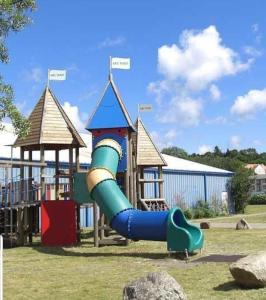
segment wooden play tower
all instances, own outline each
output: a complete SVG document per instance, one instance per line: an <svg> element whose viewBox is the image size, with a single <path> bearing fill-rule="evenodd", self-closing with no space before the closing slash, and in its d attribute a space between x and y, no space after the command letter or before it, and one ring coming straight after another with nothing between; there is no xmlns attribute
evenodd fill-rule
<svg viewBox="0 0 266 300"><path fill-rule="evenodd" d="M60 104L50 89L46 87L40 99L34 108L28 119L31 126L28 135L24 138L18 138L12 147L20 147L20 162L9 162L11 168L16 167L20 167L20 178L19 197L14 201L14 197L10 196L5 209L9 209L13 220L11 223L14 224L14 233L17 237L17 245L23 245L27 243L27 236L30 243L32 240L32 234L39 230L39 208L41 201L46 201L45 188L45 177L46 179L45 169L46 165L45 160L45 151L54 151L55 155L55 173L54 177L55 183L55 201L61 196L69 199L73 199L73 173L80 170L79 157L79 148L86 146L84 142L71 122ZM33 167L40 167L40 184L35 194L41 197L35 196L31 193L26 193L25 188L25 181L30 182L28 189L33 189L32 184L33 180ZM69 168L68 172L60 170L59 164L60 150L69 150ZM59 182L60 178L67 178L69 190L63 195L59 195ZM34 150L40 152L40 162L33 162L33 154ZM79 241L79 207L77 204L76 214L77 218L78 239ZM9 231L5 228L4 232L8 234ZM10 220L5 223L10 225ZM11 188L10 193L14 194ZM25 158L27 152L28 159Z"/></svg>

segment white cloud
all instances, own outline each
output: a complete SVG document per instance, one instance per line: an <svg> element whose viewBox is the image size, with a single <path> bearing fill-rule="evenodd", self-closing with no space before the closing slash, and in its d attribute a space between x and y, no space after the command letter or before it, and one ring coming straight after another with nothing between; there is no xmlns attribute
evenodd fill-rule
<svg viewBox="0 0 266 300"><path fill-rule="evenodd" d="M107 38L99 43L98 47L99 49L104 48L108 48L112 47L119 46L125 43L125 41L126 41L124 37L120 37L112 38L107 37Z"/></svg>
<svg viewBox="0 0 266 300"><path fill-rule="evenodd" d="M167 131L161 132L155 131L155 130L150 132L151 137L154 143L160 150L166 147L169 147L175 144L176 144L176 139L181 133L180 131L176 131L178 130L172 128Z"/></svg>
<svg viewBox="0 0 266 300"><path fill-rule="evenodd" d="M83 131L84 133L84 129L85 125L84 122L83 122L77 106L73 106L68 102L64 102L63 107L67 115L77 130L78 131Z"/></svg>
<svg viewBox="0 0 266 300"><path fill-rule="evenodd" d="M233 105L231 108L231 113L237 115L241 117L252 117L257 113L261 111L266 109L266 89L262 89L264 90L251 90L246 94L242 96L238 96L235 100Z"/></svg>
<svg viewBox="0 0 266 300"><path fill-rule="evenodd" d="M245 46L243 49L246 54L252 57L258 57L262 55L262 51L259 50L254 47L250 46Z"/></svg>
<svg viewBox="0 0 266 300"><path fill-rule="evenodd" d="M202 107L202 103L198 100L194 100L190 98L186 97L187 98L173 98L171 102L168 106L163 108L163 112L165 113L158 115L158 120L163 123L174 123L178 122L181 126L197 126L199 123L201 117Z"/></svg>
<svg viewBox="0 0 266 300"><path fill-rule="evenodd" d="M213 146L204 144L204 145L199 146L198 151L199 154L202 155L208 152L213 152Z"/></svg>
<svg viewBox="0 0 266 300"><path fill-rule="evenodd" d="M42 69L37 67L35 67L31 69L24 72L24 76L27 81L32 81L38 83L42 82L44 79L44 73Z"/></svg>
<svg viewBox="0 0 266 300"><path fill-rule="evenodd" d="M215 26L209 26L209 27L201 31L196 32L192 30L184 30L180 37L180 46L175 44L170 46L164 45L158 49L158 66L159 72L163 74L168 80L173 80L180 79L184 80L188 88L195 90L199 90L204 88L212 82L217 80L222 77L229 75L233 75L244 70L248 69L252 61L252 59L244 63L240 61L237 53L230 48L222 44L222 40Z"/></svg>
<svg viewBox="0 0 266 300"><path fill-rule="evenodd" d="M253 33L254 33L258 32L259 28L259 27L258 23L254 23L256 24L252 24L251 29Z"/></svg>
<svg viewBox="0 0 266 300"><path fill-rule="evenodd" d="M256 140L253 140L253 144L256 146L262 146L263 144L264 143L260 140L258 139L254 139Z"/></svg>
<svg viewBox="0 0 266 300"><path fill-rule="evenodd" d="M230 143L230 147L234 149L236 149L240 148L241 144L241 137L236 135L232 136L231 137L229 143Z"/></svg>
<svg viewBox="0 0 266 300"><path fill-rule="evenodd" d="M260 31L259 24L257 23L255 23L251 25L251 30L255 37L255 41L258 43L260 43L262 38L262 34L261 36Z"/></svg>
<svg viewBox="0 0 266 300"><path fill-rule="evenodd" d="M219 101L221 96L221 93L218 87L214 84L213 83L210 87L209 91L211 96L212 100L217 101Z"/></svg>
<svg viewBox="0 0 266 300"><path fill-rule="evenodd" d="M205 122L207 125L220 124L226 124L227 122L227 118L223 116L217 116L217 117L210 119L205 120Z"/></svg>

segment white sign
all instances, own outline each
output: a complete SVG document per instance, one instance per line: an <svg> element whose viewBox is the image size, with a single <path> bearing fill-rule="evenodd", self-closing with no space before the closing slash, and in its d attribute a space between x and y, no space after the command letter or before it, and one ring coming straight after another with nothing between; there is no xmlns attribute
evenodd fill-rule
<svg viewBox="0 0 266 300"><path fill-rule="evenodd" d="M139 111L141 112L145 112L153 110L152 109L152 105L150 104L140 104L139 107Z"/></svg>
<svg viewBox="0 0 266 300"><path fill-rule="evenodd" d="M112 58L111 59L111 68L114 69L130 69L130 58L122 58L114 57Z"/></svg>
<svg viewBox="0 0 266 300"><path fill-rule="evenodd" d="M3 238L1 234L0 237L0 300L3 300Z"/></svg>
<svg viewBox="0 0 266 300"><path fill-rule="evenodd" d="M66 80L66 70L49 70L48 73L49 71L48 76L49 80Z"/></svg>

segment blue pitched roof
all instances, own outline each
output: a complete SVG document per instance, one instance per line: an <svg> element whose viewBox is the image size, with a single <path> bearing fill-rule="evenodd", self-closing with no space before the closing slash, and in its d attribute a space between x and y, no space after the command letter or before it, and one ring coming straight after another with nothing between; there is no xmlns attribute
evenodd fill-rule
<svg viewBox="0 0 266 300"><path fill-rule="evenodd" d="M121 98L116 87L111 78L106 87L103 95L100 101L97 106L95 111L92 115L86 127L87 130L97 129L116 128L131 128L131 130L136 131L127 111Z"/></svg>

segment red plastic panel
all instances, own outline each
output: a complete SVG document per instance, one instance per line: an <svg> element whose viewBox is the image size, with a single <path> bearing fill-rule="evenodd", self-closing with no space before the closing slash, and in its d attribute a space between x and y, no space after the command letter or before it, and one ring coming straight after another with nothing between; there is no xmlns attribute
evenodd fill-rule
<svg viewBox="0 0 266 300"><path fill-rule="evenodd" d="M76 206L73 200L62 201L61 199L56 201L43 201L41 204L41 226L42 244L45 246L68 246L75 245L77 242L76 214Z"/></svg>
<svg viewBox="0 0 266 300"><path fill-rule="evenodd" d="M93 137L98 137L105 134L116 134L120 136L125 136L129 133L128 132L127 128L118 128L120 129L115 128L111 128L109 129L105 129L91 130Z"/></svg>

